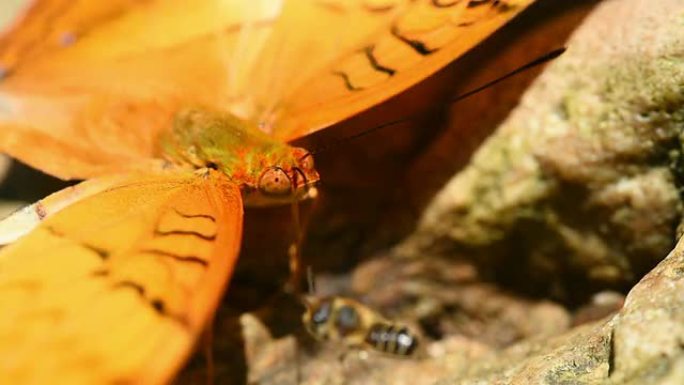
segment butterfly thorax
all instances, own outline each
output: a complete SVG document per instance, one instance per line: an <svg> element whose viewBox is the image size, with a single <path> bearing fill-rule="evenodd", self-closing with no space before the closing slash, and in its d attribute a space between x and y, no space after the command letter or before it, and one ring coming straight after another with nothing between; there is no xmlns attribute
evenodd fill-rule
<svg viewBox="0 0 684 385"><path fill-rule="evenodd" d="M164 133L160 139L161 156L175 165L197 169L210 168L219 170L240 186L245 203L249 205L267 205L285 203L305 198L310 194L312 185L318 181L319 177L313 166L312 156L305 149L293 147L270 137L251 124L231 114L198 109L188 109L179 113L174 120L172 129Z"/></svg>

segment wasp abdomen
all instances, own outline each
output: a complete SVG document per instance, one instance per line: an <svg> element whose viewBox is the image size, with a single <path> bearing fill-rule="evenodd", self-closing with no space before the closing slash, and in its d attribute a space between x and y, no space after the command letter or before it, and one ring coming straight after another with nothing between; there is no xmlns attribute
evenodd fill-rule
<svg viewBox="0 0 684 385"><path fill-rule="evenodd" d="M375 349L382 352L395 355L409 356L414 352L417 346L417 338L410 333L406 327L400 327L386 323L375 323L370 328L366 336L365 341Z"/></svg>

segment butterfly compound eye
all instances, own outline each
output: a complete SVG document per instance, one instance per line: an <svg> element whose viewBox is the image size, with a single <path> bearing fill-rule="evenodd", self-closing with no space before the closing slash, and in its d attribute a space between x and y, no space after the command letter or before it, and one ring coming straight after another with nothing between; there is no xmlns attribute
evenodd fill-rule
<svg viewBox="0 0 684 385"><path fill-rule="evenodd" d="M307 153L302 157L301 157L299 161L300 165L301 168L305 170L313 170L314 168L314 161L313 156L311 153Z"/></svg>
<svg viewBox="0 0 684 385"><path fill-rule="evenodd" d="M258 187L261 192L266 195L277 196L282 196L289 195L292 191L292 183L289 177L285 171L278 167L272 167L265 170L261 176L258 183Z"/></svg>

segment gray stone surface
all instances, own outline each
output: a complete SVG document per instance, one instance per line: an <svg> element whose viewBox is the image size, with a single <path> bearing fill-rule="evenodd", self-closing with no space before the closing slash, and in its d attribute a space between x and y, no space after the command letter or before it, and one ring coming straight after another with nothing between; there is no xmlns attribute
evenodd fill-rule
<svg viewBox="0 0 684 385"><path fill-rule="evenodd" d="M500 272L513 269L511 280L517 285L544 286L548 292L564 299L571 298L576 290L628 286L653 267L674 245L676 228L681 216L680 190L682 185L681 135L684 122L683 100L684 64L682 48L684 3L676 0L651 1L637 0L613 0L602 3L569 41L567 53L551 65L527 92L518 108L476 154L467 168L452 179L426 210L417 231L396 249L402 256L455 255L475 260L481 267Z"/></svg>

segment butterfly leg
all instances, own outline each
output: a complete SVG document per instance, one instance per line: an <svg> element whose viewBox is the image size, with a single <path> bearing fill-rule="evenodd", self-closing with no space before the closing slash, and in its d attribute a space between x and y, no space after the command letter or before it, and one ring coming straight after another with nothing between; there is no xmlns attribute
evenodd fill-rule
<svg viewBox="0 0 684 385"><path fill-rule="evenodd" d="M303 229L301 224L299 207L298 202L292 202L292 213L293 225L295 228L295 239L288 250L290 274L290 277L286 285L286 291L296 295L301 293L301 285L304 274L301 253L301 246L303 241L304 235Z"/></svg>

